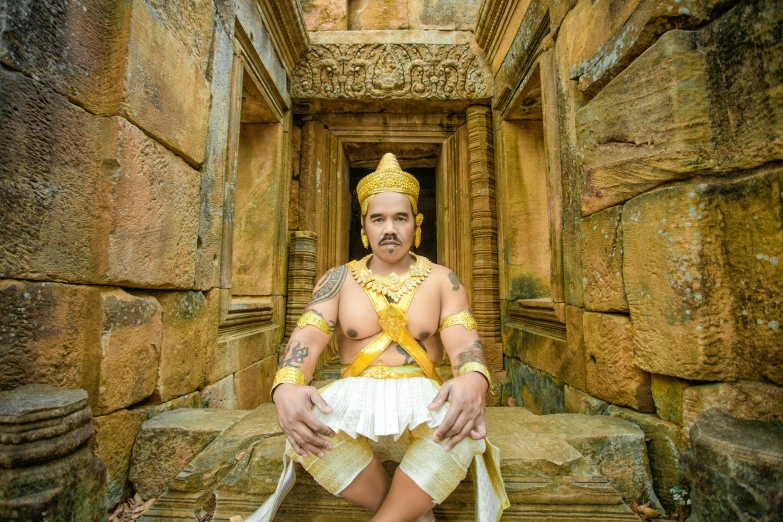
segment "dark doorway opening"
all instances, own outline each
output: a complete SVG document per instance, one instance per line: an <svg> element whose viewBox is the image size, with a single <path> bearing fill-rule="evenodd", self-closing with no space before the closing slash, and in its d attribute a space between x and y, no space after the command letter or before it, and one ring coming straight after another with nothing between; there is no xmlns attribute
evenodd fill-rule
<svg viewBox="0 0 783 522"><path fill-rule="evenodd" d="M424 220L422 226L422 237L420 247L413 249L415 253L426 257L431 261L437 264L437 235L435 177L435 168L406 168L405 171L416 177L420 185L420 193L418 203L418 212L424 215ZM356 188L360 180L375 169L357 168L350 168L351 209L350 235L349 246L349 259L360 259L370 253L369 249L365 250L361 242L360 234L361 228L361 213Z"/></svg>

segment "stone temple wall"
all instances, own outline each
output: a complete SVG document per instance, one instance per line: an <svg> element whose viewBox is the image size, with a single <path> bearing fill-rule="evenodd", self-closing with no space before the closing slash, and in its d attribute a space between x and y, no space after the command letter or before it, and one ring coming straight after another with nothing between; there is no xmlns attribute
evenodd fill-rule
<svg viewBox="0 0 783 522"><path fill-rule="evenodd" d="M531 0L483 3L475 32L495 75L494 108L504 349L507 369L517 403L539 413L589 413L619 416L638 424L646 433L656 493L667 511L679 507L670 489L685 486L677 463L695 419L706 409L717 407L742 420L783 421L783 337L781 333L783 276L783 181L781 136L783 11L769 0L628 2Z"/></svg>
<svg viewBox="0 0 783 522"><path fill-rule="evenodd" d="M283 240L271 236L258 264L278 284L247 284L243 263L244 227L259 218L241 209L253 205L252 196L241 191L233 216L241 221L235 228L234 270L243 274L238 286L244 299L267 302L264 329L243 329L247 322L234 318L230 275L222 276L226 248L224 194L232 98L237 62L264 70L269 92L281 85L278 97L287 103L286 76L308 41L298 4L189 0L185 2L91 0L79 1L8 2L0 31L0 222L0 389L7 390L29 382L87 389L96 434L90 444L108 466L110 506L128 491L127 475L132 446L140 425L149 417L177 407L253 408L266 400L284 325L285 278L276 277L273 267L286 268L286 205L263 205L279 213L262 217L282 224ZM286 153L290 123L285 118L263 137L277 140L281 148L256 167L287 193L290 171ZM247 44L240 62L235 42L243 36Z"/></svg>

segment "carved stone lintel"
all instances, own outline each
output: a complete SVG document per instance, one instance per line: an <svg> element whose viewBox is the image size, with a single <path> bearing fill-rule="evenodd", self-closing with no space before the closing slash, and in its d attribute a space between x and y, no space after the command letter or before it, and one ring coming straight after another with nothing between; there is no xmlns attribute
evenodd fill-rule
<svg viewBox="0 0 783 522"><path fill-rule="evenodd" d="M492 96L492 74L482 54L477 54L474 47L467 43L449 44L378 43L330 43L313 45L297 64L292 76L292 97L298 100L327 99L399 99L422 100L475 100L486 99Z"/></svg>
<svg viewBox="0 0 783 522"><path fill-rule="evenodd" d="M474 314L477 321L480 338L484 344L488 363L491 370L496 371L502 370L502 350L500 332L500 324L497 239L497 223L495 199L494 154L491 111L488 107L472 106L467 111L468 141L470 164L471 217L471 229L474 261L472 274L473 280L473 290L472 297Z"/></svg>

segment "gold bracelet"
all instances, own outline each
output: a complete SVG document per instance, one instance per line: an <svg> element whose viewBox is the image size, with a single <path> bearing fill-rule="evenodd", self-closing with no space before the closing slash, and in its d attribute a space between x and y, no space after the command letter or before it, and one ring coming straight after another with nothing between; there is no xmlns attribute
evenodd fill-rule
<svg viewBox="0 0 783 522"><path fill-rule="evenodd" d="M273 385L270 391L270 398L271 398L274 390L277 386L284 383L288 383L300 385L306 385L306 379L304 374L299 368L287 366L278 370L276 373Z"/></svg>
<svg viewBox="0 0 783 522"><path fill-rule="evenodd" d="M469 372L476 372L480 373L487 379L488 385L488 390L494 395L494 391L492 389L492 381L489 372L488 368L482 363L473 361L474 362L468 362L459 367L458 372L458 376L462 376Z"/></svg>
<svg viewBox="0 0 783 522"><path fill-rule="evenodd" d="M463 311L445 318L438 329L440 331L451 326L461 324L468 330L473 330L477 329L477 324L472 314L468 311Z"/></svg>
<svg viewBox="0 0 783 522"><path fill-rule="evenodd" d="M324 318L316 312L312 310L306 310L297 322L297 327L302 328L311 325L319 329L328 335L332 334L331 328Z"/></svg>

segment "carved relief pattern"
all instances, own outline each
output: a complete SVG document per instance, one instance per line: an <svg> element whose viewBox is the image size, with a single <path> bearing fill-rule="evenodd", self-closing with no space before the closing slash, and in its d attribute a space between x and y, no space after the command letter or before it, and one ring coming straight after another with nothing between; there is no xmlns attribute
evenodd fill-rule
<svg viewBox="0 0 783 522"><path fill-rule="evenodd" d="M471 228L474 258L473 269L473 308L481 340L484 344L487 361L491 371L502 371L502 350L500 333L499 276L497 242L497 220L495 198L494 152L491 111L488 107L472 106L467 109L468 141L470 164L471 206Z"/></svg>
<svg viewBox="0 0 783 522"><path fill-rule="evenodd" d="M492 96L491 75L484 58L472 52L469 45L421 44L375 44L328 44L314 45L299 61L293 73L292 97L300 99L324 98L335 99L425 99L430 100L479 99Z"/></svg>
<svg viewBox="0 0 783 522"><path fill-rule="evenodd" d="M304 311L310 299L315 284L316 268L316 234L306 230L305 232L292 232L289 247L288 290L288 296L286 308L286 327L285 340L289 338L295 327L297 321Z"/></svg>

